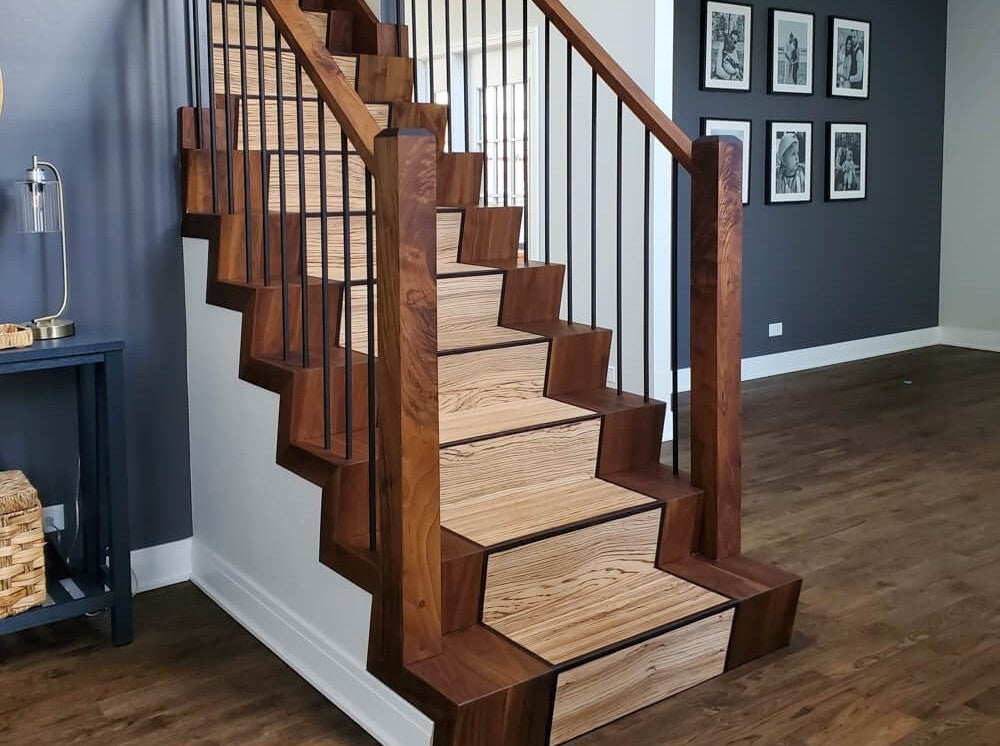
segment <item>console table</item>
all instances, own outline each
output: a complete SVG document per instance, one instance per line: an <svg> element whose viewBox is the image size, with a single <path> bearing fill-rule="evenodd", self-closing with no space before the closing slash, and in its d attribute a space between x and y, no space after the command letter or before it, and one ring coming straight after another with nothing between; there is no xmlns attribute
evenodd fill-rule
<svg viewBox="0 0 1000 746"><path fill-rule="evenodd" d="M0 636L65 619L106 610L110 611L112 640L115 645L126 645L133 639L130 550L124 424L123 341L92 335L79 335L67 339L38 342L29 348L0 351L0 386L4 375L73 367L76 371L79 424L81 559L73 563L69 578L48 581L48 598L45 605L0 621Z"/></svg>

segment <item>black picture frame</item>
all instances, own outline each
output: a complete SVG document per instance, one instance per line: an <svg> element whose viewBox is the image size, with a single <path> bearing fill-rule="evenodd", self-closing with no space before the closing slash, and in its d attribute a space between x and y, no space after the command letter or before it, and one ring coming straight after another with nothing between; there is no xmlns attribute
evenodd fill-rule
<svg viewBox="0 0 1000 746"><path fill-rule="evenodd" d="M767 143L765 169L765 202L768 206L775 205L802 205L812 203L814 198L814 182L813 165L815 161L814 143L815 135L815 127L812 121L802 121L768 120L766 126ZM779 125L786 125L790 128L802 127L808 131L806 142L806 153L807 157L806 176L808 187L808 199L780 199L773 191L772 184L774 172L774 140L775 128Z"/></svg>
<svg viewBox="0 0 1000 746"><path fill-rule="evenodd" d="M753 26L754 6L747 3L733 2L726 0L703 0L701 26L699 90L704 91L736 93L750 93L752 89ZM709 36L709 18L710 8L715 5L724 5L745 9L749 28L748 38L744 42L744 49L746 61L746 86L729 86L714 84L709 77L709 51L710 47Z"/></svg>
<svg viewBox="0 0 1000 746"><path fill-rule="evenodd" d="M769 11L768 38L768 82L767 89L769 95L815 96L816 66L816 17L815 13L789 9L772 7ZM809 62L810 66L808 91L777 90L775 86L775 45L776 37L775 33L776 17L777 13L787 13L809 17L811 34L809 50Z"/></svg>
<svg viewBox="0 0 1000 746"><path fill-rule="evenodd" d="M863 202L869 199L868 189L869 181L868 177L869 163L869 144L870 126L869 122L856 121L852 122L840 121L827 121L826 126L826 151L824 157L826 162L825 185L825 201L830 203L853 202ZM862 149L860 155L863 191L861 196L836 196L833 189L835 164L834 139L834 127L864 128Z"/></svg>
<svg viewBox="0 0 1000 746"><path fill-rule="evenodd" d="M753 122L749 119L738 119L722 117L700 117L699 132L704 136L710 136L707 130L708 122L722 122L746 125L747 133L747 142L744 142L744 151L743 151L745 167L743 175L743 189L744 193L742 203L745 207L751 203L750 195L752 187L752 168Z"/></svg>
<svg viewBox="0 0 1000 746"><path fill-rule="evenodd" d="M872 24L868 20L852 18L841 16L829 16L828 45L828 96L834 98L863 101L870 100L872 72L871 65L871 44ZM838 62L838 54L837 31L838 22L864 25L866 34L864 51L865 69L865 84L862 94L846 93L847 89L837 86L836 81Z"/></svg>

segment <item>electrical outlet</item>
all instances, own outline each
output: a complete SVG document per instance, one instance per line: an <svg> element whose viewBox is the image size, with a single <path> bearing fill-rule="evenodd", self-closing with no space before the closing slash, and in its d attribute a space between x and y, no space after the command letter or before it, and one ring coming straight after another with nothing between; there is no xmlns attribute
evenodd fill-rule
<svg viewBox="0 0 1000 746"><path fill-rule="evenodd" d="M43 508L43 525L45 533L56 531L63 531L65 528L65 515L64 506L61 504Z"/></svg>
<svg viewBox="0 0 1000 746"><path fill-rule="evenodd" d="M617 386L617 369L613 366L609 366L608 371L607 381L610 386Z"/></svg>
<svg viewBox="0 0 1000 746"><path fill-rule="evenodd" d="M769 337L773 338L783 336L783 322L773 323L769 325Z"/></svg>

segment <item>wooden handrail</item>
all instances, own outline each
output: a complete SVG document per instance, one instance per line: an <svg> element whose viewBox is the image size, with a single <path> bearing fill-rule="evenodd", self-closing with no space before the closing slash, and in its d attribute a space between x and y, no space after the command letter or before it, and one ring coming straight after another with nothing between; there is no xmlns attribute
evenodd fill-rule
<svg viewBox="0 0 1000 746"><path fill-rule="evenodd" d="M625 105L671 153L681 166L690 173L693 167L692 140L655 103L583 26L577 18L558 0L532 0L539 9L566 38L577 51L591 66Z"/></svg>
<svg viewBox="0 0 1000 746"><path fill-rule="evenodd" d="M270 14L276 26L295 54L296 58L317 89L319 96L334 113L338 121L346 133L352 145L372 172L376 170L374 142L381 129L363 101L347 80L336 61L326 48L326 40L318 37L296 0L263 0L263 4Z"/></svg>

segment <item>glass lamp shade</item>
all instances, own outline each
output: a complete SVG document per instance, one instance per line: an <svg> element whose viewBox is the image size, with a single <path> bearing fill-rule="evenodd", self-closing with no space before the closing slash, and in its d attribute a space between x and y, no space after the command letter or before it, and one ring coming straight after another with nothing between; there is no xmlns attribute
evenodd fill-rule
<svg viewBox="0 0 1000 746"><path fill-rule="evenodd" d="M59 233L62 229L58 189L58 184L54 182L28 180L16 183L18 223L19 233Z"/></svg>

